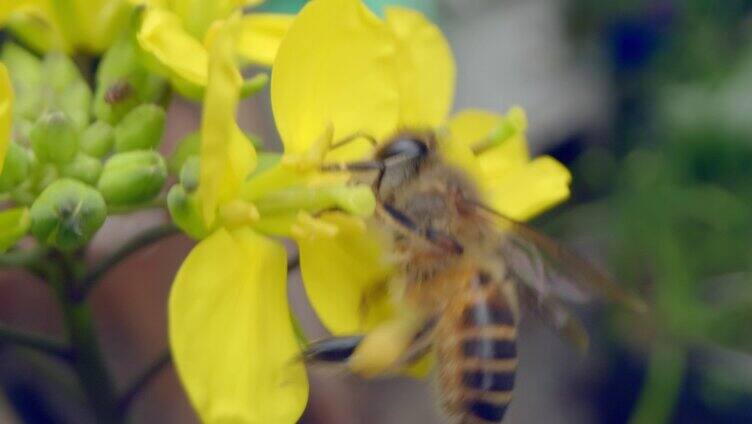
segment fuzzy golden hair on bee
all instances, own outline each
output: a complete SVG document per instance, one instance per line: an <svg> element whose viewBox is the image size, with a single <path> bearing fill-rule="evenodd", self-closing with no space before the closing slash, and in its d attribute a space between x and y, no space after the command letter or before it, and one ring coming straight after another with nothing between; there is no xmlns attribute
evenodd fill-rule
<svg viewBox="0 0 752 424"><path fill-rule="evenodd" d="M443 137L433 132L402 130L379 146L370 161L351 164L347 170L370 172L377 206L373 224L384 230L394 259L394 271L387 285L390 293L398 293L394 317L382 323L365 335L321 341L309 348L309 361L332 360L344 363L351 372L368 377L395 374L431 351L436 355L435 378L440 404L450 422L462 424L491 424L501 422L512 399L518 359L516 345L518 325L524 313L539 317L579 349L587 349L588 339L584 327L565 307L564 300L583 300L594 294L618 301L638 312L644 309L642 302L621 290L618 285L583 259L544 235L485 206L476 183L460 169L446 162L438 150Z"/></svg>

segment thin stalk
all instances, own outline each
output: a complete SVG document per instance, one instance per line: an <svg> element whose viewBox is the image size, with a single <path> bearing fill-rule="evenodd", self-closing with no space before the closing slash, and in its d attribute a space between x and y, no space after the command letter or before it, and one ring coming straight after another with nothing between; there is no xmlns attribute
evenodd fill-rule
<svg viewBox="0 0 752 424"><path fill-rule="evenodd" d="M118 410L124 415L128 410L131 404L156 376L160 374L167 366L171 364L171 352L168 349L157 357L141 374L137 376L120 397L118 404Z"/></svg>
<svg viewBox="0 0 752 424"><path fill-rule="evenodd" d="M117 408L116 395L113 382L101 352L93 324L92 315L89 306L85 301L74 299L74 291L76 278L75 271L77 265L72 258L63 253L55 252L50 258L51 263L48 279L56 293L58 301L62 310L63 322L71 349L73 367L84 392L91 404L98 422L118 424L124 421Z"/></svg>
<svg viewBox="0 0 752 424"><path fill-rule="evenodd" d="M0 254L0 268L32 268L40 262L45 252L43 248L39 247L34 247L34 248L23 250L16 250Z"/></svg>
<svg viewBox="0 0 752 424"><path fill-rule="evenodd" d="M10 327L4 324L0 324L0 344L9 344L14 346L32 349L63 360L71 361L71 349L64 343L59 341L37 333L24 331Z"/></svg>
<svg viewBox="0 0 752 424"><path fill-rule="evenodd" d="M88 297L88 295L102 279L105 274L127 257L140 249L166 237L170 236L179 232L178 228L171 223L165 223L147 230L135 236L95 266L83 279L74 297L78 300Z"/></svg>
<svg viewBox="0 0 752 424"><path fill-rule="evenodd" d="M651 353L646 382L643 387L635 409L629 422L633 424L667 423L671 421L684 377L686 365L686 355L683 348L669 343L658 342Z"/></svg>

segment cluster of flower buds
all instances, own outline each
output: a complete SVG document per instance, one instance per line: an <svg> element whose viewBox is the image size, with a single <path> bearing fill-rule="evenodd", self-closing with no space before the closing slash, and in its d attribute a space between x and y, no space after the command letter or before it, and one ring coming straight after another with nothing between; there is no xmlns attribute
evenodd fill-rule
<svg viewBox="0 0 752 424"><path fill-rule="evenodd" d="M166 161L158 151L165 129L165 111L162 105L166 99L167 83L149 72L139 62L137 47L132 36L125 35L107 51L92 78L97 85L93 91L79 68L87 69L59 52L40 57L13 43L5 43L0 57L9 70L16 99L13 111L13 136L0 177L0 195L28 208L28 212L16 218L16 230L0 241L0 247L30 231L41 243L65 250L75 249L85 245L102 225L108 214L136 208L152 202L163 189L168 173Z"/></svg>

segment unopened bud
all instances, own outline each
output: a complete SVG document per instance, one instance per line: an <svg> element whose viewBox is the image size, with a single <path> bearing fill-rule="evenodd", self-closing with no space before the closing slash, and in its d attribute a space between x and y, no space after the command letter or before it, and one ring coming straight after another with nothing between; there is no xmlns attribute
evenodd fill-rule
<svg viewBox="0 0 752 424"><path fill-rule="evenodd" d="M134 109L125 116L115 129L115 145L116 151L121 152L136 150L142 150L155 148L160 144L164 130L165 122L165 111L160 107L156 105L147 103L139 106Z"/></svg>
<svg viewBox="0 0 752 424"><path fill-rule="evenodd" d="M86 244L103 224L107 213L107 207L100 193L92 187L78 181L66 178L55 181L42 192L34 202L30 210L31 220L31 232L40 242L64 250L73 250Z"/></svg>
<svg viewBox="0 0 752 424"><path fill-rule="evenodd" d="M200 154L200 149L201 137L199 132L193 132L183 137L178 143L174 151L170 156L168 160L168 169L173 174L177 174L181 171L184 164L187 159L192 156L196 156Z"/></svg>
<svg viewBox="0 0 752 424"><path fill-rule="evenodd" d="M32 147L37 158L41 162L47 162L59 164L63 164L72 161L75 157L78 150L78 136L76 128L72 121L63 112L52 112L44 115L37 120L32 129L30 135Z"/></svg>
<svg viewBox="0 0 752 424"><path fill-rule="evenodd" d="M20 116L31 120L35 120L41 112L43 108L44 100L42 93L43 81L41 60L30 52L16 44L11 42L5 42L3 45L2 54L0 58L7 67L9 71L15 93L13 108L14 116Z"/></svg>
<svg viewBox="0 0 752 424"><path fill-rule="evenodd" d="M12 127L12 139L20 145L24 147L30 147L30 143L29 139L31 131L34 125L34 122L23 118L14 119Z"/></svg>
<svg viewBox="0 0 752 424"><path fill-rule="evenodd" d="M27 234L30 224L29 210L25 207L19 207L0 211L0 253L4 252L15 244L19 240Z"/></svg>
<svg viewBox="0 0 752 424"><path fill-rule="evenodd" d="M106 162L98 183L98 188L109 205L118 206L126 206L139 204L151 200L159 193L166 179L167 174L165 162L158 152L146 150L115 154Z"/></svg>
<svg viewBox="0 0 752 424"><path fill-rule="evenodd" d="M102 171L102 164L100 160L82 153L79 153L73 161L60 167L60 171L61 175L75 179L90 185L96 185L99 177Z"/></svg>
<svg viewBox="0 0 752 424"><path fill-rule="evenodd" d="M90 113L92 98L92 92L88 85L81 80L66 88L57 98L55 104L58 108L69 116L79 130L86 128L90 120Z"/></svg>
<svg viewBox="0 0 752 424"><path fill-rule="evenodd" d="M42 64L43 74L45 83L57 94L62 94L66 89L79 82L85 82L82 77L75 63L67 55L57 52L53 52L47 54L44 58Z"/></svg>
<svg viewBox="0 0 752 424"><path fill-rule="evenodd" d="M100 158L104 156L110 152L114 144L114 132L112 127L107 123L103 121L96 121L91 125L81 134L80 141L80 147L81 151L93 157Z"/></svg>
<svg viewBox="0 0 752 424"><path fill-rule="evenodd" d="M4 165L0 174L0 192L6 192L11 190L24 181L29 176L30 160L28 152L22 147L15 142L11 142L6 153Z"/></svg>
<svg viewBox="0 0 752 424"><path fill-rule="evenodd" d="M200 169L200 161L198 156L192 156L185 161L180 173L180 184L190 193L198 189Z"/></svg>
<svg viewBox="0 0 752 424"><path fill-rule="evenodd" d="M78 68L71 58L61 53L54 52L46 55L42 64L45 88L46 109L54 109L63 111L74 123L79 130L83 128L88 124L91 105L92 95L90 88L81 75Z"/></svg>
<svg viewBox="0 0 752 424"><path fill-rule="evenodd" d="M167 203L169 211L173 221L183 232L196 239L200 239L204 237L208 234L208 230L205 225L201 216L197 199L195 194L188 194L182 186L178 185L174 185L170 190L167 197Z"/></svg>
<svg viewBox="0 0 752 424"><path fill-rule="evenodd" d="M96 118L114 125L119 121L138 104L138 99L132 85L126 78L108 83L98 82L97 90L94 101L93 113Z"/></svg>

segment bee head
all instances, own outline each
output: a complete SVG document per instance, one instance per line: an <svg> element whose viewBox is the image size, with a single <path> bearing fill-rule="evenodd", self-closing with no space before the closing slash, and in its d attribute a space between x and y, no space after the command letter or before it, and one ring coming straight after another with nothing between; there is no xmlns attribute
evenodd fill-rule
<svg viewBox="0 0 752 424"><path fill-rule="evenodd" d="M413 135L403 134L395 137L382 147L376 154L376 159L383 162L391 162L399 160L409 161L420 160L427 156L429 150L426 142Z"/></svg>
<svg viewBox="0 0 752 424"><path fill-rule="evenodd" d="M381 189L388 192L399 187L404 183L417 175L421 166L430 155L430 148L431 138L409 133L400 133L392 138L377 151L374 158L384 164L384 172L381 184Z"/></svg>

